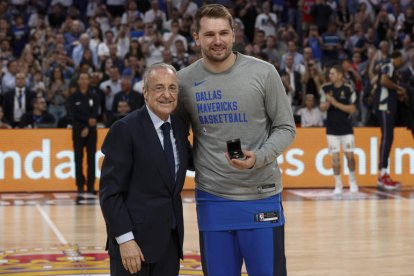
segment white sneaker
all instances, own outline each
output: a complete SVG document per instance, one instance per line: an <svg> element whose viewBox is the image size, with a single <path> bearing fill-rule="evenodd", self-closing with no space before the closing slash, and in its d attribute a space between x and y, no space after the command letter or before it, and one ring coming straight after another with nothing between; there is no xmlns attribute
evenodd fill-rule
<svg viewBox="0 0 414 276"><path fill-rule="evenodd" d="M343 193L343 189L342 185L336 185L334 190L333 193L334 196L339 195L341 195Z"/></svg>
<svg viewBox="0 0 414 276"><path fill-rule="evenodd" d="M349 184L350 188L350 192L353 193L357 193L359 190L359 188L356 182L352 182Z"/></svg>

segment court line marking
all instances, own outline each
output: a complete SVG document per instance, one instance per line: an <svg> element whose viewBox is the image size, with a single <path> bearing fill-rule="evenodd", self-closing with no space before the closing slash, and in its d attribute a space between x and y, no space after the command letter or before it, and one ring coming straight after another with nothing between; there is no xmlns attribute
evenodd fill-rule
<svg viewBox="0 0 414 276"><path fill-rule="evenodd" d="M63 235L50 218L49 216L42 207L38 204L35 205L45 221L49 226L52 230L62 245L67 245L68 243L64 236Z"/></svg>

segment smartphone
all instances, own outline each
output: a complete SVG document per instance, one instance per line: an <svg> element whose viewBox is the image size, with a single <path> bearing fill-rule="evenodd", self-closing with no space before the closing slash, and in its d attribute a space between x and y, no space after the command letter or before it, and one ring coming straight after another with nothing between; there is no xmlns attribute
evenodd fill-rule
<svg viewBox="0 0 414 276"><path fill-rule="evenodd" d="M229 155L231 159L245 159L245 157L242 151L241 147L241 143L239 138L235 139L234 139L227 141L227 150Z"/></svg>

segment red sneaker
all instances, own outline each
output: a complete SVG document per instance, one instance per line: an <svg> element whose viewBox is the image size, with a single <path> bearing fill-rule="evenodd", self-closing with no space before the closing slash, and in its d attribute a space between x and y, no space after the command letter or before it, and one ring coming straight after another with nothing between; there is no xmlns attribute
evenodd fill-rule
<svg viewBox="0 0 414 276"><path fill-rule="evenodd" d="M399 188L401 184L399 183L401 182L393 181L388 174L384 174L384 175L379 177L377 183L378 187L387 190L395 190Z"/></svg>

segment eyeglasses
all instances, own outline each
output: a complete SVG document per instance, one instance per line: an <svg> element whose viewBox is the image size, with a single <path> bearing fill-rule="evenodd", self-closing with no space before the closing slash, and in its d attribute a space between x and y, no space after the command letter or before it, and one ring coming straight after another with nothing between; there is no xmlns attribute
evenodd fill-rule
<svg viewBox="0 0 414 276"><path fill-rule="evenodd" d="M174 94L174 95L178 93L178 87L176 86L164 87L166 86L160 85L158 86L157 86L150 88L150 90L158 94L164 93L168 91L170 94Z"/></svg>

